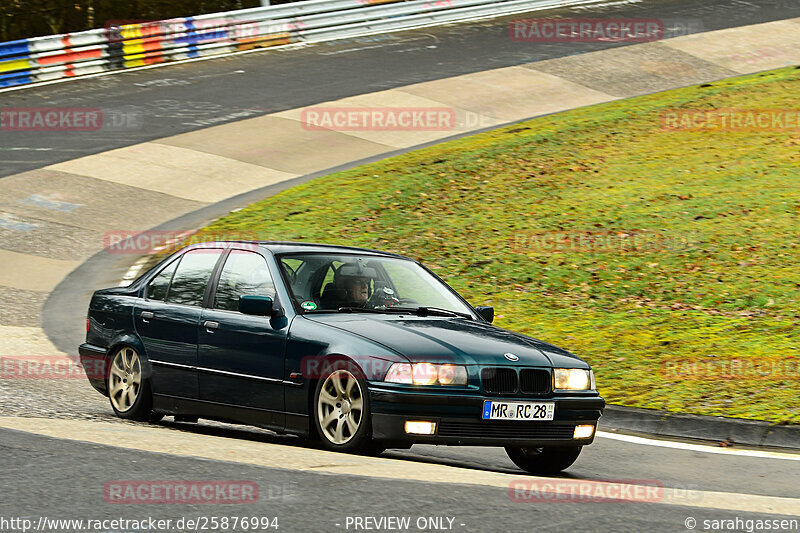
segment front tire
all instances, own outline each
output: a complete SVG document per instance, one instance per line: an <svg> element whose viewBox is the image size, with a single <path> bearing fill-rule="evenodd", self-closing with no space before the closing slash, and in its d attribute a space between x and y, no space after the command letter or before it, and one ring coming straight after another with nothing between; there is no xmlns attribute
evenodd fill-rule
<svg viewBox="0 0 800 533"><path fill-rule="evenodd" d="M110 368L107 379L107 387L110 402L116 416L124 419L140 421L147 421L151 419L152 395L149 380L145 377L144 362L135 349L129 346L120 346L110 358Z"/></svg>
<svg viewBox="0 0 800 533"><path fill-rule="evenodd" d="M519 468L529 473L537 475L546 475L557 474L571 466L577 459L583 446L545 447L541 448L513 447L507 446L505 449L508 456Z"/></svg>
<svg viewBox="0 0 800 533"><path fill-rule="evenodd" d="M360 370L355 365L337 363L320 378L314 396L314 413L315 427L323 446L329 450L353 453L373 453L380 450L372 441L369 397L366 382L362 379Z"/></svg>

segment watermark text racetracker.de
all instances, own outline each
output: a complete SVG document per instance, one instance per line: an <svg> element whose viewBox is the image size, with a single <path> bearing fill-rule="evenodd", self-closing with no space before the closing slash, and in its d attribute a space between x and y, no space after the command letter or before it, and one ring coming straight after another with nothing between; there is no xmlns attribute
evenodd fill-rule
<svg viewBox="0 0 800 533"><path fill-rule="evenodd" d="M511 481L508 488L508 495L511 502L524 504L565 503L586 503L590 504L622 502L629 503L649 503L660 502L681 505L695 505L703 500L705 494L695 485L685 485L672 483L667 487L661 480L653 479L596 480L574 479L538 479L522 478Z"/></svg>
<svg viewBox="0 0 800 533"><path fill-rule="evenodd" d="M732 359L708 356L688 359L666 359L662 361L661 374L666 380L693 380L700 381L741 380L749 379L786 381L800 379L800 359L792 356L785 356L772 359L760 358L736 358Z"/></svg>
<svg viewBox="0 0 800 533"><path fill-rule="evenodd" d="M86 355L80 363L77 356L52 355L16 355L18 356L0 356L0 379L32 380L95 379L101 380L105 379L108 368L106 359L102 356L92 357Z"/></svg>
<svg viewBox="0 0 800 533"><path fill-rule="evenodd" d="M105 483L104 488L104 498L107 503L116 504L179 504L183 505L210 504L248 504L257 503L259 496L259 485L253 481L231 480L188 480L184 481L166 480L116 480Z"/></svg>
<svg viewBox="0 0 800 533"><path fill-rule="evenodd" d="M176 531L255 531L278 530L280 526L278 516L233 516L210 516L182 517L175 519L161 519L150 516L134 519L120 518L87 519L39 517L35 519L28 517L0 517L0 531L5 532L66 532L85 531L89 532L132 531L152 532L161 531L167 532Z"/></svg>
<svg viewBox="0 0 800 533"><path fill-rule="evenodd" d="M319 106L302 109L300 118L303 129L314 131L414 131L444 131L476 129L492 125L497 122L490 112L481 114L467 111L458 111L451 107L339 107Z"/></svg>
<svg viewBox="0 0 800 533"><path fill-rule="evenodd" d="M118 109L52 107L21 107L17 108L5 107L0 109L0 130L8 132L86 132L138 130L144 128L144 113L140 110L122 108Z"/></svg>
<svg viewBox="0 0 800 533"><path fill-rule="evenodd" d="M731 108L719 108L717 109L664 109L660 115L660 123L662 131L788 131L795 132L800 131L800 109L753 109Z"/></svg>
<svg viewBox="0 0 800 533"><path fill-rule="evenodd" d="M596 230L590 231L560 231L536 233L532 232L515 232L509 239L509 247L512 253L522 254L559 253L649 253L667 251L677 252L689 250L697 246L698 240L696 236L688 233L665 233L642 230L620 230L612 231Z"/></svg>
<svg viewBox="0 0 800 533"><path fill-rule="evenodd" d="M509 36L512 41L521 42L576 42L580 43L603 42L651 42L679 36L703 32L703 22L698 19L647 19L625 18L535 18L531 19L517 19L509 22Z"/></svg>
<svg viewBox="0 0 800 533"><path fill-rule="evenodd" d="M156 38L163 42L172 41L177 44L192 44L202 42L209 42L222 39L255 39L271 33L281 33L287 31L289 25L284 23L266 25L256 20L219 18L213 19L194 19L190 21L181 19L161 20L139 19L110 19L104 25L107 40L113 43L122 42L126 40Z"/></svg>
<svg viewBox="0 0 800 533"><path fill-rule="evenodd" d="M249 241L241 245L253 249L258 247L253 241L259 240L257 234L253 232L241 232L221 234L199 234L194 230L153 230L143 231L122 229L109 231L104 234L103 247L106 252L112 254L126 254L143 255L155 252L171 253L190 245L206 245L210 247L215 247L212 243L222 241Z"/></svg>
<svg viewBox="0 0 800 533"><path fill-rule="evenodd" d="M560 479L539 480L519 479L511 482L509 486L509 498L516 503L602 503L619 501L649 503L661 501L664 497L664 486L659 480L633 480L599 481Z"/></svg>

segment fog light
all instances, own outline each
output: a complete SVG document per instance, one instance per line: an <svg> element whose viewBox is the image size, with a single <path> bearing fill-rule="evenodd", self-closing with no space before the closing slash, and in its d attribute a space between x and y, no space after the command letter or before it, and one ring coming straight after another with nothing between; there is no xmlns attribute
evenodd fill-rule
<svg viewBox="0 0 800 533"><path fill-rule="evenodd" d="M573 437L575 439L585 439L590 438L594 435L595 425L579 425L575 427Z"/></svg>
<svg viewBox="0 0 800 533"><path fill-rule="evenodd" d="M405 421L405 429L406 433L410 434L433 435L435 432L436 424L435 422L417 421Z"/></svg>

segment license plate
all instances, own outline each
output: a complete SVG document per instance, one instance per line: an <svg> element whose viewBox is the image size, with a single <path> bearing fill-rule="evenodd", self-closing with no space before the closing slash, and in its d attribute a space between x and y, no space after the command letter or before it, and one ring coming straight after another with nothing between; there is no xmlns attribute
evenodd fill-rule
<svg viewBox="0 0 800 533"><path fill-rule="evenodd" d="M486 420L519 420L526 421L535 420L552 421L554 418L554 412L555 404L552 402L516 402L496 401L484 400L482 418Z"/></svg>

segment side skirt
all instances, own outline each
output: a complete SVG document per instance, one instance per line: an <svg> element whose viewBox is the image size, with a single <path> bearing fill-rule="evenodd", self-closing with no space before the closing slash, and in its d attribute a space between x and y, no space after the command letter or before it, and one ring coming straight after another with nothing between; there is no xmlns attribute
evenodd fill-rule
<svg viewBox="0 0 800 533"><path fill-rule="evenodd" d="M307 435L309 431L309 420L308 415L272 411L261 409L244 407L210 401L177 397L161 394L153 394L153 411L166 415L176 415L196 417L228 423L250 425L267 429L280 433L288 433L303 436Z"/></svg>

